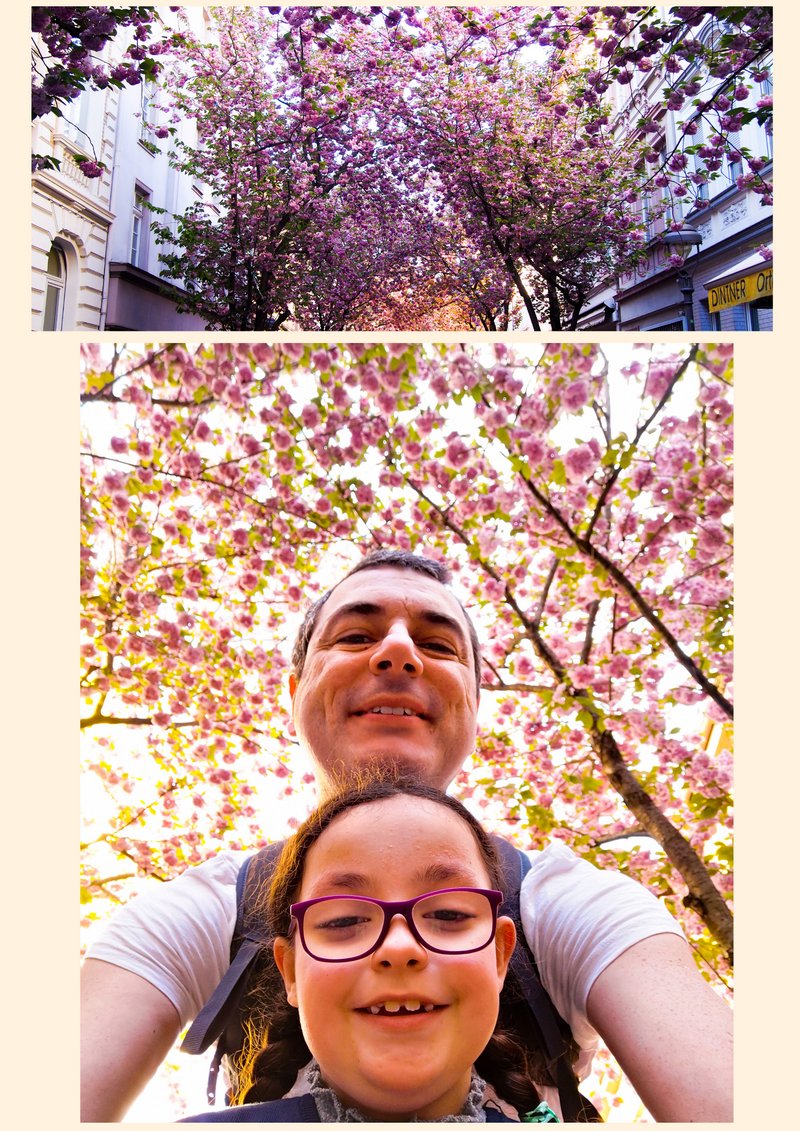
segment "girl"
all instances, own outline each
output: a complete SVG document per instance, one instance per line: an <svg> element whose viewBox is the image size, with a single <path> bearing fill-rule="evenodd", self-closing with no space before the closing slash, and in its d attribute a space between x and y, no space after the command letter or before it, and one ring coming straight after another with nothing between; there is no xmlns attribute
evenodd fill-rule
<svg viewBox="0 0 800 1131"><path fill-rule="evenodd" d="M513 920L499 915L501 870L494 849L478 822L455 799L419 783L379 780L338 794L319 807L287 844L277 865L265 909L274 938L273 953L284 987L262 986L265 1033L240 1075L239 1106L184 1121L547 1121L555 1118L540 1098L530 1074L543 1075L514 1037L497 1029L500 993L516 938ZM291 1099L272 1103L289 1092Z"/></svg>

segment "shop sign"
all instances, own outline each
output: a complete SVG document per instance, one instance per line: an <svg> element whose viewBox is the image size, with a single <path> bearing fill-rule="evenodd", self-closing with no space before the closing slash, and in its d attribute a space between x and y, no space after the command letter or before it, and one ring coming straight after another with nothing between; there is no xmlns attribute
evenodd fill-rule
<svg viewBox="0 0 800 1131"><path fill-rule="evenodd" d="M709 311L713 312L773 295L773 271L771 265L762 270L747 276L718 285L708 285L708 292Z"/></svg>

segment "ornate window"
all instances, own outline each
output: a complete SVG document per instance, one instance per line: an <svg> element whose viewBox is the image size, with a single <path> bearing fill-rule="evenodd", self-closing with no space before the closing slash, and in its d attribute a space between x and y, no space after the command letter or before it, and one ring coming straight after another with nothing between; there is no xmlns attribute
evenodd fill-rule
<svg viewBox="0 0 800 1131"><path fill-rule="evenodd" d="M47 331L61 330L63 326L64 308L64 298L67 279L67 269L66 258L60 247L54 242L51 247L48 257L46 273L45 299L43 329Z"/></svg>

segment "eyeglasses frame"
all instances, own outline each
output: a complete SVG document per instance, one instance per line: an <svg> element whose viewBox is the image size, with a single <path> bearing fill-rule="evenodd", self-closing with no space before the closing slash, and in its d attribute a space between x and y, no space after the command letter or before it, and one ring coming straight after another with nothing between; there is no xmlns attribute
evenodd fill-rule
<svg viewBox="0 0 800 1131"><path fill-rule="evenodd" d="M381 946L389 932L393 920L398 914L403 916L414 939L425 949L434 953L449 955L471 954L484 949L492 942L496 934L498 911L504 897L502 892L492 889L482 889L467 887L453 887L427 892L408 900L386 901L371 897L341 894L318 897L292 904L290 908L291 919L290 937L297 928L303 948L314 961L337 963L359 960L375 952ZM325 958L313 954L306 943L303 924L306 911L313 905L341 899L378 905L384 912L384 922L375 943L362 953L348 958ZM489 901L492 912L492 927L488 939L480 946L458 951L441 949L428 944L422 937L412 918L413 907L422 900L432 896L448 894L456 892L469 892L485 896Z"/></svg>

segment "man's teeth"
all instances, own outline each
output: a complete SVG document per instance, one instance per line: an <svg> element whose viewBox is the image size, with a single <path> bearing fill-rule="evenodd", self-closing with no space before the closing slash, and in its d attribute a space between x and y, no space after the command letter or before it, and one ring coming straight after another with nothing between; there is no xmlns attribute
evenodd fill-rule
<svg viewBox="0 0 800 1131"><path fill-rule="evenodd" d="M383 1003L370 1006L369 1009L372 1014L378 1014L382 1012L393 1013L398 1013L402 1009L408 1012L416 1012L422 1009L426 1012L432 1012L435 1007L433 1003L425 1003L424 1005L418 1000L409 1000L402 1003L394 1000L390 1000Z"/></svg>
<svg viewBox="0 0 800 1131"><path fill-rule="evenodd" d="M401 707L396 707L381 706L370 709L372 710L368 713L374 713L392 715L402 715L415 716L416 712L410 709Z"/></svg>

